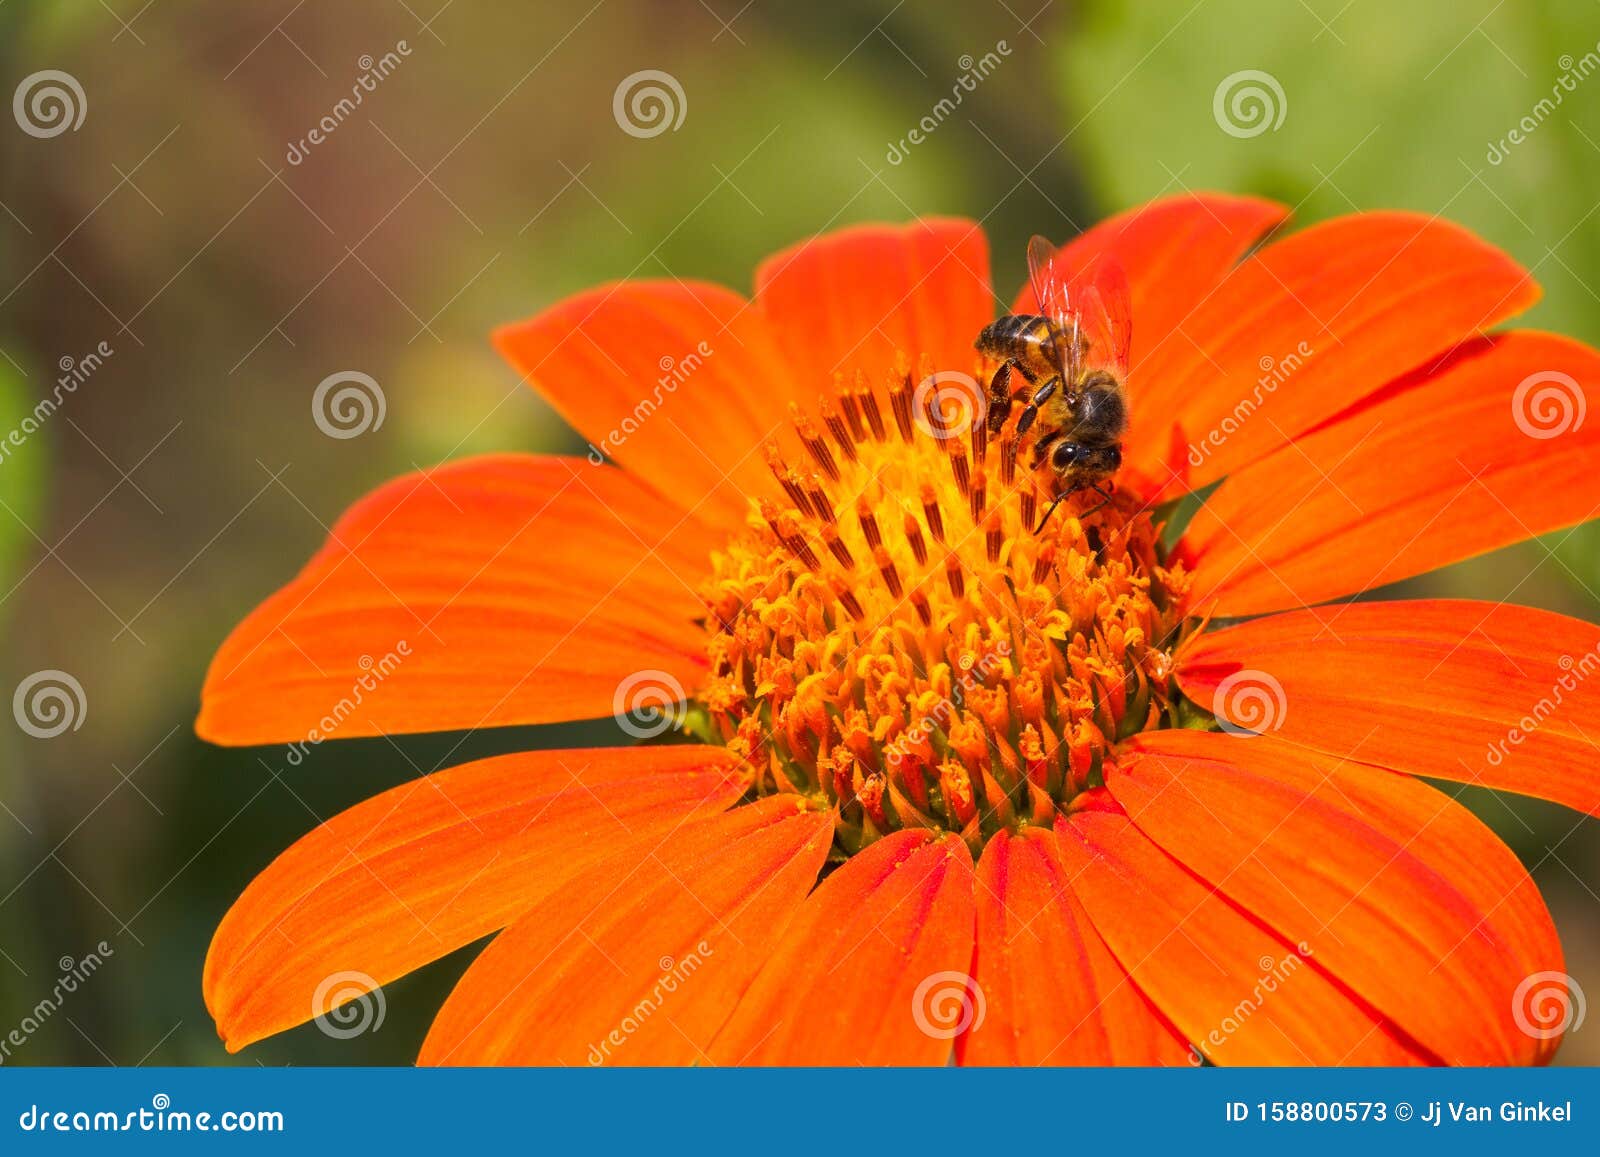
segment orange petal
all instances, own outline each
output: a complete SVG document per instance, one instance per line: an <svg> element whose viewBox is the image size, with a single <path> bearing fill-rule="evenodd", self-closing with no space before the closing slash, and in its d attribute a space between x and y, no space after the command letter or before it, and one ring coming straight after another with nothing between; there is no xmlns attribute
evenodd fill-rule
<svg viewBox="0 0 1600 1157"><path fill-rule="evenodd" d="M1434 360L1462 340L1524 310L1537 299L1538 289L1528 273L1503 253L1454 224L1408 212L1362 213L1325 222L1276 242L1240 264L1140 366L1144 380L1134 423L1149 426L1133 443L1129 463L1139 474L1167 482L1168 493L1192 489L1239 470L1370 394L1397 376Z"/></svg>
<svg viewBox="0 0 1600 1157"><path fill-rule="evenodd" d="M704 668L703 632L690 621L703 610L693 588L708 564L711 541L702 532L664 520L659 499L620 470L570 459L507 455L470 459L394 480L357 503L333 527L328 542L295 579L256 609L224 642L208 671L196 730L217 743L319 742L323 739L594 718L611 715L620 682L635 673L669 698L692 689Z"/></svg>
<svg viewBox="0 0 1600 1157"><path fill-rule="evenodd" d="M338 973L354 973L383 984L509 923L620 841L662 835L700 810L719 810L735 802L745 785L733 758L719 750L687 746L517 754L466 764L394 788L339 814L297 841L253 881L220 923L206 960L203 983L206 1002L230 1051L311 1019L319 986Z"/></svg>
<svg viewBox="0 0 1600 1157"><path fill-rule="evenodd" d="M971 856L961 839L908 830L888 835L842 864L804 903L709 1052L716 1064L939 1065L949 1057L954 1033L926 1004L953 979L970 979L974 913Z"/></svg>
<svg viewBox="0 0 1600 1157"><path fill-rule="evenodd" d="M1200 306L1259 237L1282 224L1287 212L1282 205L1261 199L1210 193L1186 193L1158 199L1105 220L1061 247L1053 260L1066 281L1079 276L1096 261L1108 257L1118 262L1126 274L1131 296L1133 326L1128 387L1132 412L1137 420L1149 412L1143 400L1147 380L1140 363L1172 341L1192 349L1177 330L1191 312ZM1129 459L1156 460L1167 447L1155 444L1143 445L1141 438L1159 439L1168 433L1160 421L1135 420L1126 449ZM1024 286L1016 299L1013 312L1034 314L1039 308L1031 286Z"/></svg>
<svg viewBox="0 0 1600 1157"><path fill-rule="evenodd" d="M1061 861L1101 937L1158 1009L1212 1061L1233 1065L1412 1064L1428 1059L1401 1041L1373 1011L1320 971L1315 960L1231 905L1220 893L1183 869L1100 794L1087 807L1057 821Z"/></svg>
<svg viewBox="0 0 1600 1157"><path fill-rule="evenodd" d="M418 1061L423 1064L683 1065L706 1060L705 1051L816 879L833 838L829 814L800 811L795 798L774 796L685 826L665 840L637 841L551 894L494 940L462 978L434 1022Z"/></svg>
<svg viewBox="0 0 1600 1157"><path fill-rule="evenodd" d="M1170 1065L1186 1063L1191 1054L1183 1038L1162 1018L1106 947L1071 888L1059 862L1056 837L1050 830L1031 828L1016 837L1003 831L988 840L978 865L975 979L986 1000L986 1020L973 1026L958 1040L958 1057L962 1065Z"/></svg>
<svg viewBox="0 0 1600 1157"><path fill-rule="evenodd" d="M687 513L724 527L742 527L750 495L776 488L757 447L783 422L794 388L790 371L760 313L742 295L713 284L668 280L616 282L569 297L530 319L500 328L492 338L502 354L591 444L591 456L607 455L650 484L678 509L657 509L657 521L670 527Z"/></svg>
<svg viewBox="0 0 1600 1157"><path fill-rule="evenodd" d="M1600 626L1540 610L1470 601L1423 600L1348 604L1274 615L1197 637L1181 652L1176 673L1181 687L1192 700L1247 728L1253 696L1270 712L1257 728L1316 751L1414 774L1487 786L1548 799L1600 816L1600 776L1594 769L1594 741L1600 734L1600 676Z"/></svg>
<svg viewBox="0 0 1600 1157"><path fill-rule="evenodd" d="M1184 535L1184 554L1196 571L1195 603L1227 617L1290 608L1366 590L1593 517L1600 505L1600 482L1593 465L1600 442L1600 422L1589 422L1553 437L1531 437L1537 384L1519 398L1519 383L1549 377L1549 388L1581 408L1584 392L1600 388L1600 353L1571 339L1533 332L1515 332L1475 343L1437 369L1384 392L1381 398L1233 475L1209 498Z"/></svg>
<svg viewBox="0 0 1600 1157"><path fill-rule="evenodd" d="M879 389L899 354L907 356L913 369L925 353L939 370L969 371L975 363L973 340L994 315L987 241L980 226L968 220L927 218L903 226L857 225L802 242L767 259L756 270L756 299L777 334L807 394L828 387L836 372L866 371L869 384Z"/></svg>
<svg viewBox="0 0 1600 1157"><path fill-rule="evenodd" d="M1519 983L1533 972L1560 968L1562 957L1553 926L1532 882L1508 849L1448 796L1409 778L1316 755L1274 739L1177 730L1134 737L1123 760L1107 774L1107 787L1142 831L1178 861L1291 943L1303 944L1318 964L1447 1064L1520 1065L1537 1060L1551 1045L1517 1027L1512 997ZM1467 858L1491 867L1509 885L1484 905L1415 839L1427 827ZM1367 797L1364 805L1345 791L1347 785Z"/></svg>

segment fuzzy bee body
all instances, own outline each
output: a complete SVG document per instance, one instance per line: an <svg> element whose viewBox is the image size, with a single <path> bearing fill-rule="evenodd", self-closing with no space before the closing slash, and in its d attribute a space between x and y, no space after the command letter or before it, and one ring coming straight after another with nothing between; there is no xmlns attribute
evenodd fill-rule
<svg viewBox="0 0 1600 1157"><path fill-rule="evenodd" d="M1013 314L999 318L981 331L975 343L979 352L1000 362L1012 364L1030 383L1037 384L1057 375L1062 360L1056 344L1058 333L1050 318L1037 314Z"/></svg>
<svg viewBox="0 0 1600 1157"><path fill-rule="evenodd" d="M1055 249L1042 237L1032 238L1028 250L1030 280L1040 312L1007 315L985 326L974 343L979 352L1001 364L991 383L987 421L991 434L1003 429L1013 407L1013 373L1025 380L1024 409L1015 428L1018 438L1037 428L1032 441L1032 465L1052 476L1053 501L1049 509L1080 490L1091 489L1111 500L1104 487L1121 466L1121 444L1129 422L1125 394L1131 327L1127 283L1114 263L1097 267L1088 275L1067 281L1054 266Z"/></svg>

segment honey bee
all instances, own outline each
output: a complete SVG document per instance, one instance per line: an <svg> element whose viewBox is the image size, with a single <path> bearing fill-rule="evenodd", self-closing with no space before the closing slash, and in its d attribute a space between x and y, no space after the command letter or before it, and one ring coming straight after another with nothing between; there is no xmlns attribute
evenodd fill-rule
<svg viewBox="0 0 1600 1157"><path fill-rule="evenodd" d="M1017 423L1018 437L1037 427L1032 443L1032 468L1050 474L1053 500L1034 532L1038 534L1061 501L1083 489L1094 490L1106 502L1112 500L1106 486L1121 464L1121 446L1128 420L1125 388L1131 332L1131 312L1127 282L1117 263L1106 258L1071 280L1053 261L1056 250L1046 238L1033 236L1027 250L1030 280L1039 313L1005 315L984 328L974 343L980 353L1002 362L989 387L988 431L998 434L1013 408L1013 373L1024 379L1027 389L1020 395L1026 403Z"/></svg>

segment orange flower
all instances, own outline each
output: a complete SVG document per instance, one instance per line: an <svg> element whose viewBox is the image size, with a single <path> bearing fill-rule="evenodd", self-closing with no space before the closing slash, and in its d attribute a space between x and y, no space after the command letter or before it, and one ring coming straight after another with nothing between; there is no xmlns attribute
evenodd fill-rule
<svg viewBox="0 0 1600 1157"><path fill-rule="evenodd" d="M1482 784L1600 813L1589 735L1600 733L1600 627L1536 610L1462 601L1326 603L1589 518L1600 499L1593 464L1600 428L1549 409L1600 380L1600 355L1566 338L1523 330L1480 336L1537 298L1527 271L1457 226L1407 213L1358 213L1252 248L1284 215L1264 200L1208 195L1164 199L1098 225L1056 256L1068 274L1113 254L1128 274L1134 316L1129 430L1115 503L1093 513L1076 498L1036 536L1031 525L1045 500L1011 420L997 436L927 404L982 401L971 342L994 314L983 233L964 220L850 228L786 250L759 267L754 300L708 283L622 282L581 294L495 336L500 350L594 445L592 460L508 455L466 460L391 482L353 507L305 569L234 631L211 666L197 730L216 743L261 744L594 718L652 706L641 733L675 725L699 743L512 755L446 769L357 805L306 835L253 881L220 925L205 966L205 997L230 1050L307 1020L331 976L384 983L495 931L441 1010L420 1053L423 1063L943 1063L1269 1063L1521 1063L1548 1060L1558 1041L1545 998L1564 998L1560 944L1538 892L1516 857L1451 796L1412 777ZM1168 501L1218 483L1174 545L1162 536Z"/></svg>

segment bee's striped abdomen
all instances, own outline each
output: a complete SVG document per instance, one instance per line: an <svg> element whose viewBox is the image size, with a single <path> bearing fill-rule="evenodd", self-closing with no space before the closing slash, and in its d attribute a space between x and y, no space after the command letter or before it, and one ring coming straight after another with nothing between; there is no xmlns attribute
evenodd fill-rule
<svg viewBox="0 0 1600 1157"><path fill-rule="evenodd" d="M1050 332L1048 319L1040 315L1022 315L1014 314L1001 317L987 326L980 332L976 344L980 349L993 351L1008 350L1020 351L1027 345L1037 345L1049 339Z"/></svg>
<svg viewBox="0 0 1600 1157"><path fill-rule="evenodd" d="M1049 319L1041 315L1018 314L1001 317L984 328L976 339L975 346L981 352L1000 361L1015 361L1033 374L1052 372L1056 363L1053 327Z"/></svg>

